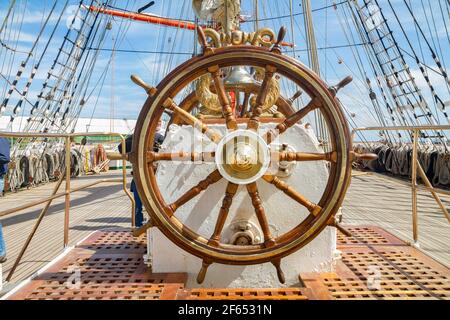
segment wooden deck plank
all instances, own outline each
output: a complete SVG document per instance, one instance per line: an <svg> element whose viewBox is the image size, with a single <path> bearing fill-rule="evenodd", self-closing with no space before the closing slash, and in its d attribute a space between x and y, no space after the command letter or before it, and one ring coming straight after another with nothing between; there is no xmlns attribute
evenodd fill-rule
<svg viewBox="0 0 450 320"><path fill-rule="evenodd" d="M123 191L120 183L104 183L71 195L70 228L70 240L69 245L74 245L94 231L105 228L114 227L129 227L131 222L130 213L130 203ZM14 276L12 280L13 284L26 278L56 257L63 249L64 199L56 199L42 223ZM11 268L34 224L43 204L17 213L0 218L0 222L3 224L8 260L3 266L3 270L5 277ZM2 209L11 208L50 195L54 182L45 185L16 193L9 194L5 197L0 199ZM97 176L87 176L71 180L72 188L80 186L98 179L116 179L121 177L121 172L117 171Z"/></svg>
<svg viewBox="0 0 450 320"><path fill-rule="evenodd" d="M411 189L406 181L391 177L370 174L366 175L353 177L351 185L343 205L343 223L353 225L372 225L381 227L394 235L407 242L413 243L412 229ZM425 191L419 191L418 196L419 236L420 250L448 267L450 266L450 225L429 192ZM450 196L440 196L445 206L450 209Z"/></svg>

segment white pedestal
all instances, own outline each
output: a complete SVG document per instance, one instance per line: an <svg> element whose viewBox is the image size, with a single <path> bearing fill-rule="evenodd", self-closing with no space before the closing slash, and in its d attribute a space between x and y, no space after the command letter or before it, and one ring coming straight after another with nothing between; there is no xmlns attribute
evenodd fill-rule
<svg viewBox="0 0 450 320"><path fill-rule="evenodd" d="M298 277L300 272L332 272L336 242L336 232L334 228L327 227L319 236L303 248L282 260L282 266L286 279L286 286L298 285ZM260 288L281 287L274 266L269 263L257 265L238 266L214 264L210 266L204 282L200 287L247 287ZM153 229L149 237L149 251L151 255L153 272L186 272L189 276L187 287L197 287L196 278L201 266L201 260L179 248L170 241L158 229ZM221 181L210 187L204 192L176 212L176 217L191 229L208 238L213 232L226 187L227 181ZM272 234L278 236L290 230L306 218L310 212L270 184L263 182L258 182L259 193L263 201ZM214 170L214 164L187 164L160 162L157 177L162 194L168 204L174 201ZM282 178L308 199L316 203L320 200L328 178L328 170L323 162L298 162L290 177ZM284 134L278 143L287 143L298 152L322 152L312 131L298 124ZM241 186L235 197L224 230L226 235L228 226L234 221L244 219L258 225L254 210L245 187ZM191 151L199 137L191 139L192 127L184 127L172 131L166 139L161 152L182 151ZM203 152L213 151L214 147L209 142L203 145ZM273 125L263 125L262 132L268 130ZM223 126L214 126L215 130L224 132ZM225 242L229 239L221 239Z"/></svg>

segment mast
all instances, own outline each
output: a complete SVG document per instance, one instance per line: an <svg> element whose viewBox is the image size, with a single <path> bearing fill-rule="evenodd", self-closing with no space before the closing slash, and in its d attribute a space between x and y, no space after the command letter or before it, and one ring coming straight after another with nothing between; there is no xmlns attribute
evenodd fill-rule
<svg viewBox="0 0 450 320"><path fill-rule="evenodd" d="M310 0L302 0L302 4L304 13L304 22L305 26L306 36L308 51L308 59L311 69L315 72L320 76L320 65L318 56L316 39L314 29L312 13L311 4Z"/></svg>
<svg viewBox="0 0 450 320"><path fill-rule="evenodd" d="M320 65L314 28L312 13L311 4L310 0L302 0L302 4L304 13L304 21L306 34L306 38L308 51L308 60L310 68L317 74L320 76ZM321 113L318 111L314 111L315 125L316 136L318 137L319 141L327 142L327 136L324 123L324 120Z"/></svg>
<svg viewBox="0 0 450 320"><path fill-rule="evenodd" d="M224 30L226 35L229 35L231 31L229 27L229 13L228 15L229 7L229 2L228 0L224 0L225 20L225 26L223 26Z"/></svg>
<svg viewBox="0 0 450 320"><path fill-rule="evenodd" d="M258 30L259 30L259 2L258 0L254 0L255 16L255 23L254 27L255 31Z"/></svg>

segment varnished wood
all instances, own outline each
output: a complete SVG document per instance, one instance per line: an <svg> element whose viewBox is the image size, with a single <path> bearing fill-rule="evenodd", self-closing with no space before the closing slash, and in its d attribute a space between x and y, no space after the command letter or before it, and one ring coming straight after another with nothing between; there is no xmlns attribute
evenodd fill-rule
<svg viewBox="0 0 450 320"><path fill-rule="evenodd" d="M333 219L333 220L329 225L334 227L346 236L348 237L352 237L353 236L351 232L347 229L342 226L341 224L334 220L334 216Z"/></svg>
<svg viewBox="0 0 450 320"><path fill-rule="evenodd" d="M249 118L242 119L247 113L248 111L249 100L252 94L257 94L260 88L260 84L254 83L256 84L249 84L244 87L239 89L239 91L245 93L244 101L243 106L248 107L244 110L244 114L240 113L240 117L237 116L236 120L238 124L243 122L248 123ZM181 103L180 101L179 107L189 113L191 113L193 109L199 105L199 100L195 91L192 91ZM286 116L296 113L292 107L292 103L291 99L286 99L281 95L275 103L279 112ZM225 123L225 119L221 118L208 118L202 119L203 123L207 125L211 123ZM186 123L175 113L170 123L181 125ZM260 119L261 122L268 121L268 119L272 119L278 123L282 119L278 118L267 118L265 117ZM214 83L210 87L211 92L216 93ZM226 83L225 85L225 89L228 90Z"/></svg>
<svg viewBox="0 0 450 320"><path fill-rule="evenodd" d="M185 161L200 162L198 161L205 162L214 162L215 156L215 152L206 152L202 153L190 152L185 152L181 151L177 153L160 153L149 151L147 154L147 159L149 163L161 161Z"/></svg>
<svg viewBox="0 0 450 320"><path fill-rule="evenodd" d="M196 30L198 36L198 40L201 46L202 46L202 50L205 51L209 46L207 40L206 35L202 27L197 25Z"/></svg>
<svg viewBox="0 0 450 320"><path fill-rule="evenodd" d="M284 133L288 129L300 121L308 114L312 111L320 107L320 102L318 98L313 98L308 105L303 108L287 118L281 123L277 125L275 129L268 131L264 139L269 143L273 142L276 138L278 136Z"/></svg>
<svg viewBox="0 0 450 320"><path fill-rule="evenodd" d="M187 123L191 125L196 128L200 129L202 133L203 133L210 139L217 144L221 140L222 136L218 133L210 128L201 121L186 111L178 107L172 99L168 98L164 103L164 107L174 112Z"/></svg>
<svg viewBox="0 0 450 320"><path fill-rule="evenodd" d="M273 185L278 189L282 191L287 195L305 207L315 216L319 214L322 208L319 206L313 203L307 199L302 195L296 191L290 186L286 183L275 176L271 175L265 175L262 179Z"/></svg>
<svg viewBox="0 0 450 320"><path fill-rule="evenodd" d="M152 222L153 221L149 221L142 226L133 230L132 233L134 237L139 237L146 233L148 229L154 227L154 226Z"/></svg>
<svg viewBox="0 0 450 320"><path fill-rule="evenodd" d="M353 151L350 152L352 162L353 161L362 160L369 161L378 159L378 155L373 153L370 153L360 154Z"/></svg>
<svg viewBox="0 0 450 320"><path fill-rule="evenodd" d="M149 96L153 96L157 93L157 89L156 88L149 85L140 78L139 76L135 75L131 75L131 80L137 85L144 89Z"/></svg>
<svg viewBox="0 0 450 320"><path fill-rule="evenodd" d="M225 223L229 213L229 210L232 204L233 199L237 191L239 186L236 184L229 182L227 186L226 192L222 204L213 234L210 240L210 244L217 246L219 245L220 237Z"/></svg>
<svg viewBox="0 0 450 320"><path fill-rule="evenodd" d="M275 259L277 260L273 260L272 263L275 267L277 272L278 280L279 278L280 283L284 284L285 282L285 276L283 270L282 272L281 263L281 259Z"/></svg>
<svg viewBox="0 0 450 320"><path fill-rule="evenodd" d="M325 161L336 162L337 160L337 153L335 152L323 153L313 153L291 152L280 152L279 155L279 161L289 161L287 162L296 161Z"/></svg>
<svg viewBox="0 0 450 320"><path fill-rule="evenodd" d="M265 245L267 247L273 246L276 243L271 234L268 221L266 216L264 206L263 208L263 203L260 197L256 182L247 185L247 189L251 199L258 220L264 235Z"/></svg>
<svg viewBox="0 0 450 320"><path fill-rule="evenodd" d="M230 130L237 130L237 125L234 113L231 107L230 102L225 89L223 81L220 76L220 69L217 65L208 69L212 76L215 87L222 110L223 115L226 121L227 128Z"/></svg>
<svg viewBox="0 0 450 320"><path fill-rule="evenodd" d="M266 67L265 76L259 92L256 99L256 104L252 110L252 114L248 123L248 129L253 130L258 130L260 122L260 117L263 112L263 107L266 101L269 90L270 83L276 71L275 67L268 65Z"/></svg>
<svg viewBox="0 0 450 320"><path fill-rule="evenodd" d="M211 185L221 180L222 176L217 169L210 174L203 180L196 185L183 195L177 200L169 206L170 211L173 213L183 205L191 200L197 196Z"/></svg>
<svg viewBox="0 0 450 320"><path fill-rule="evenodd" d="M353 77L351 76L347 76L336 85L329 88L329 89L333 96L336 96L339 91L343 88L349 84L353 81Z"/></svg>
<svg viewBox="0 0 450 320"><path fill-rule="evenodd" d="M272 47L272 52L279 54L283 53L282 52L282 44L287 32L287 31L286 27L282 26L279 31L278 33L276 42L273 48Z"/></svg>
<svg viewBox="0 0 450 320"><path fill-rule="evenodd" d="M209 267L211 264L211 262L207 260L203 260L201 269L197 277L197 282L198 284L202 284L203 283L206 276L207 271Z"/></svg>
<svg viewBox="0 0 450 320"><path fill-rule="evenodd" d="M320 108L329 129L331 150L338 150L338 155L345 163L339 161L340 166L331 165L330 175L321 200L330 216L334 214L338 204L342 201L346 189L341 186L347 185L350 175L350 165L348 158L343 158L341 153L349 149L348 142L349 131L342 111L337 101L329 94L328 89L318 76L299 63L288 57L270 52L270 49L250 46L217 47L212 55L198 56L188 61L166 77L158 86L161 90L161 95L147 100L137 124L137 136L141 137L145 136L145 140L140 139L136 144L135 150L151 150L150 142L155 133L156 126L152 120L160 118L163 111L161 105L172 93L179 92L191 85L198 77L209 74L208 68L215 66L222 68L248 64L249 59L254 67L264 69L269 65L275 68L277 74L289 78L310 97L317 97L318 105L311 109ZM151 170L139 170L147 167L145 157L132 159L136 174L137 187L152 196L160 210L150 213L160 229L170 240L183 249L203 259L208 259L213 262L241 265L270 262L276 257L286 256L301 248L319 233L326 226L326 221L317 222L321 211L317 217L310 217L306 223L297 226L273 239L277 245L268 247L264 241L254 244L247 249L224 244L217 248L208 244L209 239L188 228L176 217L170 214L162 195L164 191L159 188L158 182ZM153 204L149 200L144 198L143 202L147 208ZM302 240L292 243L293 239L298 239L303 235ZM260 91L260 84L254 92ZM256 206L260 212L261 204ZM265 118L260 117L260 124ZM179 237L180 232L183 236Z"/></svg>

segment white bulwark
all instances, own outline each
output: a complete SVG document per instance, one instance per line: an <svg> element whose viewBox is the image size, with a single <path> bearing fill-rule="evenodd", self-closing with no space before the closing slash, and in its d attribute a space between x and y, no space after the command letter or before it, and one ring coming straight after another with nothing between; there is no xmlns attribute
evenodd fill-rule
<svg viewBox="0 0 450 320"><path fill-rule="evenodd" d="M80 133L85 132L111 132L123 134L129 134L133 133L136 124L136 120L121 119L95 118L79 118L77 121L74 132ZM10 124L10 116L0 116L0 131L9 131L18 132L23 131L27 123L28 117L16 117L11 128Z"/></svg>

